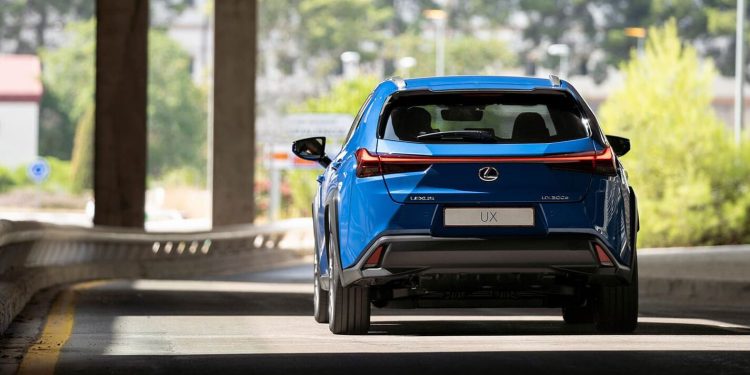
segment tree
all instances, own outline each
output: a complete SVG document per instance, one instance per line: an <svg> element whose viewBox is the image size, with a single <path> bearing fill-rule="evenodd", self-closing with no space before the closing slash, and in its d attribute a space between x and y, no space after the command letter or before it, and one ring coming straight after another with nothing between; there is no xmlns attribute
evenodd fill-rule
<svg viewBox="0 0 750 375"><path fill-rule="evenodd" d="M33 53L39 48L47 45L47 34L50 28L71 21L90 18L93 14L94 6L94 1L90 0L4 0L0 5L0 50L18 53Z"/></svg>
<svg viewBox="0 0 750 375"><path fill-rule="evenodd" d="M612 94L601 108L602 125L611 133L629 137L633 144L632 152L622 159L629 171L630 179L638 195L641 221L640 244L647 246L667 246L734 243L750 240L750 153L746 144L742 149L735 147L725 125L717 117L711 108L712 84L716 72L710 61L701 61L694 48L684 45L678 37L676 21L671 20L662 27L649 29L649 35L644 55L640 58L634 54L621 68L626 77L623 87Z"/></svg>
<svg viewBox="0 0 750 375"><path fill-rule="evenodd" d="M727 46L728 42L734 43L736 0L683 0L661 1L639 0L614 3L607 19L615 21L606 26L607 32L604 47L609 57L609 62L615 65L626 58L635 41L624 36L622 29L631 26L640 26L659 25L670 19L676 19L678 30L684 40L696 46L698 53L704 56L711 56L722 74L733 75L734 61L734 49ZM607 1L603 1L601 5L606 5Z"/></svg>
<svg viewBox="0 0 750 375"><path fill-rule="evenodd" d="M520 61L526 65L537 64L552 68L559 64L558 57L547 55L546 46L557 43L567 44L571 50L569 58L571 74L593 74L598 81L606 78L607 68L626 60L638 41L625 35L625 28L659 25L671 17L676 17L681 35L694 44L702 56L712 56L722 74L732 74L734 57L732 49L736 0L677 0L663 1L641 0L623 1L601 0L482 0L448 1L421 0L377 1L345 0L266 0L261 2L260 37L268 47L264 52L279 55L273 61L288 73L296 66L320 76L328 74L339 66L339 54L346 50L361 52L363 62L384 59L386 76L394 72L390 65L403 56L418 57L419 64L411 71L416 75L432 74L433 57L429 56L434 44L420 38L433 27L423 15L425 9L442 8L447 12L448 44L448 62L452 61L450 44L459 45L467 41L489 44L499 42L486 37L487 33L501 29L515 29L520 31L524 40L517 44L520 49ZM485 66L462 67L459 63L475 61L468 58L455 62L456 69L452 73L471 72L492 73L498 69ZM463 49L475 53L487 53L490 48Z"/></svg>
<svg viewBox="0 0 750 375"><path fill-rule="evenodd" d="M508 46L502 41L495 39L482 39L469 35L462 35L457 32L454 36L446 40L446 74L453 75L492 74L500 74L504 69L518 65L516 57ZM397 69L395 74L413 77L422 76L431 76L435 74L435 41L410 32L407 32L389 42L386 48L385 57L395 60L407 56L414 57L418 64L407 73Z"/></svg>
<svg viewBox="0 0 750 375"><path fill-rule="evenodd" d="M387 22L393 15L393 11L391 7L365 0L307 0L300 3L299 10L302 16L300 24L304 34L305 47L310 54L326 52L338 58L339 53L349 50L367 52L362 46L363 41L378 42L383 39L384 35L378 35L378 31L385 29Z"/></svg>
<svg viewBox="0 0 750 375"><path fill-rule="evenodd" d="M148 135L149 139L148 172L153 177L161 176L170 169L187 166L205 172L206 158L207 115L206 110L207 99L204 92L193 83L190 74L190 57L179 45L163 32L151 30L149 34L148 108Z"/></svg>
<svg viewBox="0 0 750 375"><path fill-rule="evenodd" d="M93 187L93 177L94 117L94 109L91 105L88 111L81 117L76 127L73 152L71 159L71 191L79 193Z"/></svg>
<svg viewBox="0 0 750 375"><path fill-rule="evenodd" d="M57 46L50 45L50 41L47 37L50 32L60 31L61 25L90 19L94 16L95 0L0 0L0 51L5 52L33 54L41 48ZM151 0L152 13L159 13L161 23L167 23L181 14L192 0Z"/></svg>
<svg viewBox="0 0 750 375"><path fill-rule="evenodd" d="M41 155L52 156L66 160L70 160L73 144L73 140L77 125L85 113L93 108L94 94L94 61L95 49L94 21L76 22L68 25L65 32L68 39L67 44L57 49L40 48L40 58L43 66L42 79L44 90L40 108L41 113L40 126L40 138L39 151Z"/></svg>
<svg viewBox="0 0 750 375"><path fill-rule="evenodd" d="M291 107L290 112L303 113L335 113L355 115L367 97L372 91L378 83L377 78L370 76L363 76L355 79L340 81L329 92L307 100L300 105Z"/></svg>
<svg viewBox="0 0 750 375"><path fill-rule="evenodd" d="M279 54L281 63L289 64L289 60L299 61L306 68L321 76L329 73L337 66L340 54L346 51L357 51L362 55L363 61L368 61L377 56L383 41L387 37L386 32L390 21L394 16L392 2L384 0L267 0L260 3L259 37L268 48L266 52Z"/></svg>
<svg viewBox="0 0 750 375"><path fill-rule="evenodd" d="M148 110L148 170L151 177L159 177L171 169L187 166L205 172L206 136L206 102L204 93L192 82L189 70L190 59L180 46L161 31L152 29L149 33ZM70 41L56 50L43 50L41 54L43 66L43 80L45 91L42 111L54 112L60 120L58 125L68 127L64 129L51 129L43 123L41 135L42 154L52 154L51 150L56 141L60 143L55 152L64 154L64 159L70 159L72 152L79 187L89 186L90 177L82 171L90 168L90 136L82 133L90 133L93 128L94 98L94 20L69 24L66 29ZM63 137L75 133L75 149L66 148L73 143L73 137ZM55 103L50 107L44 107L44 103ZM77 126L77 131L70 131Z"/></svg>
<svg viewBox="0 0 750 375"><path fill-rule="evenodd" d="M340 82L334 86L330 92L308 100L298 106L291 108L291 112L304 113L341 113L355 116L367 97L379 82L375 77L364 76L354 79ZM318 170L289 170L284 177L290 188L290 201L283 205L288 208L290 216L306 216L310 214L310 205L316 193L318 185L315 176L321 172Z"/></svg>

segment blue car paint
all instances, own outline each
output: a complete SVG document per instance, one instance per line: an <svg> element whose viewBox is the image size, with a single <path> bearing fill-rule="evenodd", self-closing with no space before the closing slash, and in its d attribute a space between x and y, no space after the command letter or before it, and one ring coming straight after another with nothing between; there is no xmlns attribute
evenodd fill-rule
<svg viewBox="0 0 750 375"><path fill-rule="evenodd" d="M535 207L536 226L527 228L447 228L442 225L442 210L445 204L457 204L461 206L488 205L479 193L476 201L461 199L453 201L448 197L437 203L403 204L403 199L411 193L399 185L399 179L420 181L424 176L424 172L418 172L360 178L356 177L356 150L364 148L372 152L420 155L491 156L509 156L542 155L604 150L605 146L592 137L563 142L532 144L426 144L381 140L376 136L383 108L390 96L399 90L393 81L386 81L377 86L361 110L361 115L351 136L324 172L313 208L317 223L316 228L317 247L321 274L328 274L328 246L325 223L327 205L336 205L339 245L338 259L342 268L348 268L356 263L370 244L381 235L392 233L428 234L438 237L487 237L513 235L544 235L550 233L586 233L596 236L622 264L630 265L633 245L628 241L632 223L628 211L630 196L626 176L618 162L618 176L582 175L588 182L585 188L564 201L542 202L520 195L515 201L497 201L496 206L515 206L519 204ZM531 90L540 88L565 90L585 106L584 101L571 85L563 81L560 87L554 87L549 80L537 78L468 76L406 79L406 90L460 91L481 90ZM390 190L386 188L386 178L393 186ZM475 191L476 187L467 186L467 191ZM503 165L504 170L515 166ZM583 181L575 181L577 187Z"/></svg>
<svg viewBox="0 0 750 375"><path fill-rule="evenodd" d="M470 204L478 201L488 204L512 201L516 203L535 202L540 195L530 189L530 185L549 190L547 194L565 195L574 200L581 200L587 191L591 180L591 175L579 173L558 173L541 164L518 164L484 163L502 171L503 176L524 175L524 179L502 179L503 190L498 190L496 184L488 184L476 178L476 168L467 168L466 164L441 165L425 172L392 174L384 176L388 188L395 201L402 203L406 202L409 196L427 194L435 197L437 202ZM588 137L575 140L553 143L527 144L424 144L384 140L378 140L377 152L416 155L467 156L518 156L563 154L594 151L593 142ZM435 186L441 180L446 186L440 191L435 191ZM457 179L461 181L460 187L453 183ZM422 184L427 186L422 190Z"/></svg>

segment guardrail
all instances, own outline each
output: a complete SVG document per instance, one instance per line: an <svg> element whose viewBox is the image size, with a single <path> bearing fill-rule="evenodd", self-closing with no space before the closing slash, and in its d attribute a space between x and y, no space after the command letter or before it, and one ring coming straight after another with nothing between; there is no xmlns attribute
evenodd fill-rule
<svg viewBox="0 0 750 375"><path fill-rule="evenodd" d="M303 231L311 226L310 219L294 219L266 225L245 225L224 227L208 232L178 233L148 233L143 231L114 228L86 228L61 226L31 222L13 222L0 220L0 334L4 331L33 295L39 290L60 284L98 279L174 278L247 271L285 264L299 258L303 249L280 249L280 245L289 233Z"/></svg>

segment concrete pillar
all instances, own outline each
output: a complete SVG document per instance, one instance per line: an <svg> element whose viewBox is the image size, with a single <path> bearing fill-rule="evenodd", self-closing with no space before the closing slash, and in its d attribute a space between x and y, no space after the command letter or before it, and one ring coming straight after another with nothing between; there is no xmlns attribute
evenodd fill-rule
<svg viewBox="0 0 750 375"><path fill-rule="evenodd" d="M97 0L96 5L97 26L96 31L96 100L94 150L94 187L95 209L94 224L99 225L143 228L144 222L147 138L146 117L147 93L147 41L149 0Z"/></svg>
<svg viewBox="0 0 750 375"><path fill-rule="evenodd" d="M213 145L212 180L213 198L212 217L214 226L249 223L254 220L254 202L255 120L255 92L257 0L222 0L215 2L215 38L213 112Z"/></svg>

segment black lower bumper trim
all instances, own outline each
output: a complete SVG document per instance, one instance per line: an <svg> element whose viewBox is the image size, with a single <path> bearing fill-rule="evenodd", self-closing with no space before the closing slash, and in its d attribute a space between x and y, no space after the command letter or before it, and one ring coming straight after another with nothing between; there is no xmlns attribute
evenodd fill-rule
<svg viewBox="0 0 750 375"><path fill-rule="evenodd" d="M394 235L381 237L371 245L369 249L355 266L343 270L342 279L344 285L366 282L381 282L420 273L578 273L588 275L599 282L608 282L612 280L619 282L630 280L630 269L616 263L614 267L600 267L591 245L598 240L594 237L587 235L559 235L540 238L457 238L435 237L427 235ZM384 249L384 254L378 267L364 269L364 263L372 252L381 245Z"/></svg>

